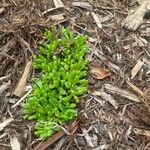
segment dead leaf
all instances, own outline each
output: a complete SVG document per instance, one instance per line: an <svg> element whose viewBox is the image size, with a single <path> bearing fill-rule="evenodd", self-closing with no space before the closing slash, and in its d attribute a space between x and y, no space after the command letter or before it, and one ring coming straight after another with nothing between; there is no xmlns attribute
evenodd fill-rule
<svg viewBox="0 0 150 150"><path fill-rule="evenodd" d="M97 67L91 70L91 72L92 76L97 79L103 79L112 75L109 71L105 70L104 69L100 67Z"/></svg>
<svg viewBox="0 0 150 150"><path fill-rule="evenodd" d="M144 62L139 59L134 67L132 68L131 73L131 78L132 80L139 71L142 67L144 63Z"/></svg>
<svg viewBox="0 0 150 150"><path fill-rule="evenodd" d="M26 65L24 71L20 80L18 84L13 93L13 95L15 95L19 97L21 97L26 90L26 86L28 78L29 78L32 65L32 61L30 60Z"/></svg>

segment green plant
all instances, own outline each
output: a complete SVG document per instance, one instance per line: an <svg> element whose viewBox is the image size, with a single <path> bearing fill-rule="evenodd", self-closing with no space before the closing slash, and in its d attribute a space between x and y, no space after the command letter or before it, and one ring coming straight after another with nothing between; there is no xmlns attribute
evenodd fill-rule
<svg viewBox="0 0 150 150"><path fill-rule="evenodd" d="M54 28L47 30L44 32L45 40L43 44L39 48L39 54L34 56L33 65L35 69L41 70L41 77L34 78L33 87L32 93L29 96L27 102L23 106L24 118L31 120L36 120L37 122L35 126L35 134L41 138L41 139L45 139L60 129L59 126L61 124L66 123L72 119L77 116L76 106L79 102L79 97L87 92L88 82L86 78L87 74L86 70L87 62L84 57L87 52L86 37L82 35L75 37L73 33L68 29L62 27L59 31Z"/></svg>

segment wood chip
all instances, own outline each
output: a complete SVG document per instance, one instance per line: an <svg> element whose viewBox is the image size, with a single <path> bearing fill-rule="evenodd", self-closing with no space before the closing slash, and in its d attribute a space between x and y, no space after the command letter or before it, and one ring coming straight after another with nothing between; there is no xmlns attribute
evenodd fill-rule
<svg viewBox="0 0 150 150"><path fill-rule="evenodd" d="M142 96L143 96L144 93L137 87L132 83L128 81L125 82L136 92Z"/></svg>
<svg viewBox="0 0 150 150"><path fill-rule="evenodd" d="M61 150L62 147L66 139L64 138L60 139L59 142L54 146L56 147L51 150Z"/></svg>
<svg viewBox="0 0 150 150"><path fill-rule="evenodd" d="M136 102L141 102L139 98L135 95L126 90L118 88L118 87L108 84L105 84L104 87L107 91L113 94L115 94L123 97Z"/></svg>
<svg viewBox="0 0 150 150"><path fill-rule="evenodd" d="M124 49L127 50L131 48L132 47L133 48L137 46L137 42L134 42L134 43L123 46Z"/></svg>
<svg viewBox="0 0 150 150"><path fill-rule="evenodd" d="M110 21L114 16L112 14L108 14L110 15L105 16L100 19L101 23L108 21Z"/></svg>
<svg viewBox="0 0 150 150"><path fill-rule="evenodd" d="M94 20L99 28L102 29L102 26L99 16L93 12L91 14Z"/></svg>
<svg viewBox="0 0 150 150"><path fill-rule="evenodd" d="M142 47L146 45L145 44L140 37L134 36L134 39L138 46Z"/></svg>
<svg viewBox="0 0 150 150"><path fill-rule="evenodd" d="M150 61L149 61L145 58L143 58L143 62L146 64L149 69L150 69Z"/></svg>
<svg viewBox="0 0 150 150"><path fill-rule="evenodd" d="M0 8L0 14L4 12L5 8Z"/></svg>
<svg viewBox="0 0 150 150"><path fill-rule="evenodd" d="M13 105L12 106L11 108L13 109L14 108L20 104L31 92L33 90L31 89L23 96Z"/></svg>
<svg viewBox="0 0 150 150"><path fill-rule="evenodd" d="M14 95L20 97L23 95L26 90L26 86L28 78L29 78L32 66L32 61L30 60L26 65L24 71L20 80L18 84L17 85L17 86L14 91L13 94Z"/></svg>
<svg viewBox="0 0 150 150"><path fill-rule="evenodd" d="M63 15L64 14L60 14L58 15L53 15L49 16L51 20L60 21L64 19L65 19Z"/></svg>
<svg viewBox="0 0 150 150"><path fill-rule="evenodd" d="M84 135L84 137L86 141L88 146L92 148L94 147L93 142L92 144L92 140L87 131L85 128L81 128L82 131ZM87 134L84 134L85 133Z"/></svg>
<svg viewBox="0 0 150 150"><path fill-rule="evenodd" d="M126 139L127 138L131 135L133 126L131 124L125 134Z"/></svg>
<svg viewBox="0 0 150 150"><path fill-rule="evenodd" d="M10 77L10 75L8 75L0 77L0 81L2 81Z"/></svg>
<svg viewBox="0 0 150 150"><path fill-rule="evenodd" d="M144 63L144 62L139 59L136 64L131 71L131 79L133 79L142 67Z"/></svg>
<svg viewBox="0 0 150 150"><path fill-rule="evenodd" d="M134 128L133 131L135 134L146 136L150 137L150 130L144 130L142 129Z"/></svg>
<svg viewBox="0 0 150 150"><path fill-rule="evenodd" d="M7 136L7 133L6 132L0 135L0 140L6 136Z"/></svg>
<svg viewBox="0 0 150 150"><path fill-rule="evenodd" d="M12 150L21 150L21 148L20 143L17 137L11 137L10 139L10 143Z"/></svg>
<svg viewBox="0 0 150 150"><path fill-rule="evenodd" d="M91 149L94 150L107 150L109 146L105 144L101 144L103 145L99 145L97 148Z"/></svg>
<svg viewBox="0 0 150 150"><path fill-rule="evenodd" d="M108 60L104 55L103 53L102 55L101 51L100 53L98 49L92 50L93 49L89 49L91 52L101 60L102 60L105 65L113 72L120 75L120 76L124 78L124 74L121 69L120 67L113 63Z"/></svg>
<svg viewBox="0 0 150 150"><path fill-rule="evenodd" d="M0 131L1 131L10 123L15 119L11 118L8 118L10 119L7 119L1 123L0 124Z"/></svg>
<svg viewBox="0 0 150 150"><path fill-rule="evenodd" d="M90 71L92 76L97 79L103 79L112 75L111 74L109 71L105 70L99 66L100 67L96 67L94 68Z"/></svg>
<svg viewBox="0 0 150 150"><path fill-rule="evenodd" d="M73 1L72 6L83 8L89 10L93 10L93 6L88 2L74 2Z"/></svg>
<svg viewBox="0 0 150 150"><path fill-rule="evenodd" d="M89 42L93 43L97 41L97 39L90 37L88 39Z"/></svg>
<svg viewBox="0 0 150 150"><path fill-rule="evenodd" d="M111 95L106 93L107 92L101 91L96 91L93 93L97 96L99 96L103 99L110 103L115 109L115 110L118 109L119 105L116 101Z"/></svg>
<svg viewBox="0 0 150 150"><path fill-rule="evenodd" d="M0 87L0 94L2 94L7 88L8 90L9 84L3 83Z"/></svg>
<svg viewBox="0 0 150 150"><path fill-rule="evenodd" d="M64 5L62 1L60 0L53 0L54 4L56 8L64 7Z"/></svg>
<svg viewBox="0 0 150 150"><path fill-rule="evenodd" d="M56 12L63 9L63 7L60 7L56 8L52 8L48 9L42 13L42 15L46 15L53 12Z"/></svg>

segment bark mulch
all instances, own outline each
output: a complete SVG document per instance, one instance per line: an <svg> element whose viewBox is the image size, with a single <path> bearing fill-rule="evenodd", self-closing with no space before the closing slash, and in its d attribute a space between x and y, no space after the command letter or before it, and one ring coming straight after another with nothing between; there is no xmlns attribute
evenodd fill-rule
<svg viewBox="0 0 150 150"><path fill-rule="evenodd" d="M122 21L127 17L129 11L138 5L125 0L86 0L82 1L70 0L31 0L2 0L0 3L0 123L0 150L43 150L47 149L52 150L134 150L146 150L150 149L150 34L148 34L149 24L150 19L144 20L143 24L134 32L127 30L121 26ZM64 130L57 133L45 141L38 140L33 133L33 128L34 122L25 121L22 117L22 104L31 91L31 81L35 73L31 62L33 54L37 54L38 45L42 40L42 34L45 28L53 25L58 26L64 25L71 28L77 34L84 34L88 35L89 54L85 57L89 60L88 71L89 88L87 94L81 97L81 102L78 108L78 118L67 125L64 125Z"/></svg>

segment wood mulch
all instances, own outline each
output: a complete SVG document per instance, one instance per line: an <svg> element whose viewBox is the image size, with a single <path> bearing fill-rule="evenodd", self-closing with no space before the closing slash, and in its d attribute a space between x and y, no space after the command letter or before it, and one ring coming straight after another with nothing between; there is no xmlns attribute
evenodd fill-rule
<svg viewBox="0 0 150 150"><path fill-rule="evenodd" d="M132 8L136 7L136 3L130 3L130 1L112 0L46 0L2 0L0 3L0 150L91 150L146 150L150 149L150 47L149 20L144 20L143 24L134 32L128 30L121 26L122 21L127 17L128 13ZM31 61L33 54L37 53L38 45L42 40L42 34L45 28L53 25L58 26L64 25L71 28L77 34L85 34L88 36L89 54L85 57L89 60L88 71L89 89L87 94L81 97L81 102L78 108L78 118L63 126L64 130L57 133L45 141L41 141L35 137L33 129L34 122L25 121L22 117L22 103L25 102L26 98L31 91L32 81L34 74Z"/></svg>

